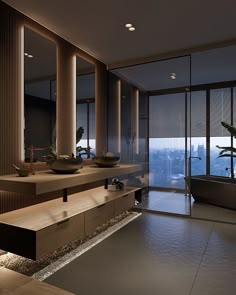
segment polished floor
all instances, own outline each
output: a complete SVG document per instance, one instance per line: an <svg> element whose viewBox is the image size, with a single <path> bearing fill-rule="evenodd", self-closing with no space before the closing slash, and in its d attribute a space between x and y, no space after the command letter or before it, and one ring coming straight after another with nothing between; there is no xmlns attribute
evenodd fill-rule
<svg viewBox="0 0 236 295"><path fill-rule="evenodd" d="M97 294L108 295L133 295L155 295L231 295L236 293L236 236L235 225L174 216L149 213L143 213L142 215L64 267L46 279L45 282L79 295L93 295Z"/></svg>
<svg viewBox="0 0 236 295"><path fill-rule="evenodd" d="M225 209L220 207L198 202L195 202L193 198L191 198L191 208L190 205L190 198L183 193L178 193L174 191L169 192L157 191L151 191L143 196L143 201L137 207L141 209L150 210L167 213L171 213L191 216L197 218L209 220L216 221L231 223L236 223L236 210Z"/></svg>

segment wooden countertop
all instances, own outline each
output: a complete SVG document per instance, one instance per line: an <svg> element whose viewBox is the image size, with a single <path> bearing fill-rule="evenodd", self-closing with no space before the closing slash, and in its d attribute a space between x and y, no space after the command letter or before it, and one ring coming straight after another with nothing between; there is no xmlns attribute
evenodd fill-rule
<svg viewBox="0 0 236 295"><path fill-rule="evenodd" d="M140 165L126 164L121 164L110 168L101 168L97 166L93 165L84 167L77 172L73 174L57 174L50 170L38 172L36 175L31 175L27 177L20 177L16 175L8 175L0 176L0 190L10 191L14 192L23 193L30 195L37 195L67 188L97 181L105 179L119 176L123 174L127 174L140 171L141 167Z"/></svg>

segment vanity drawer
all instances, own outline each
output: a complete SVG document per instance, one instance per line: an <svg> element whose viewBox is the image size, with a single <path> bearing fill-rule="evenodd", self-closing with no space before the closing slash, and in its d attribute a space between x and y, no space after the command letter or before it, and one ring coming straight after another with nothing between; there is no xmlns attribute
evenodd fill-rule
<svg viewBox="0 0 236 295"><path fill-rule="evenodd" d="M115 216L116 216L127 210L131 209L134 205L135 200L135 196L134 192L133 192L119 198L115 200Z"/></svg>
<svg viewBox="0 0 236 295"><path fill-rule="evenodd" d="M84 213L79 214L67 219L61 221L43 229L38 231L36 235L36 260L43 256L46 255L60 247L76 239L84 238Z"/></svg>
<svg viewBox="0 0 236 295"><path fill-rule="evenodd" d="M102 224L111 219L114 217L114 201L110 201L110 202L103 204L85 212L85 232L86 236L88 234L94 229L98 226L102 225Z"/></svg>

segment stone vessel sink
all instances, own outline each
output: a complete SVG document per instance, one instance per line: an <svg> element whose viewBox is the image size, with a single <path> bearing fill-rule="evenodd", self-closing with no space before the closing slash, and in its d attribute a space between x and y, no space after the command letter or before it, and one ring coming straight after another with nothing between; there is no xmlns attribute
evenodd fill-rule
<svg viewBox="0 0 236 295"><path fill-rule="evenodd" d="M83 167L83 159L79 157L77 158L73 158L49 160L48 163L49 168L58 174L70 174L74 173Z"/></svg>
<svg viewBox="0 0 236 295"><path fill-rule="evenodd" d="M116 156L95 156L94 158L94 162L100 167L112 167L116 165L120 161L120 157Z"/></svg>

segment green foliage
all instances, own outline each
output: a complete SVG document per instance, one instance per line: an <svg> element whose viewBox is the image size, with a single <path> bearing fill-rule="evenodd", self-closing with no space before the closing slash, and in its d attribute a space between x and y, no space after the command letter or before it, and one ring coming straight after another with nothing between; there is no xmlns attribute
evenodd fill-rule
<svg viewBox="0 0 236 295"><path fill-rule="evenodd" d="M227 129L231 135L232 136L235 138L236 138L236 127L233 126L228 124L229 123L227 123L223 121L222 120L221 125Z"/></svg>
<svg viewBox="0 0 236 295"><path fill-rule="evenodd" d="M219 158L225 157L229 157L233 158L236 157L236 148L232 146L222 146L216 145L217 148L222 150L219 153L218 159ZM229 131L230 135L236 138L236 128L234 126L230 125L227 123L223 121L222 120L221 125Z"/></svg>

